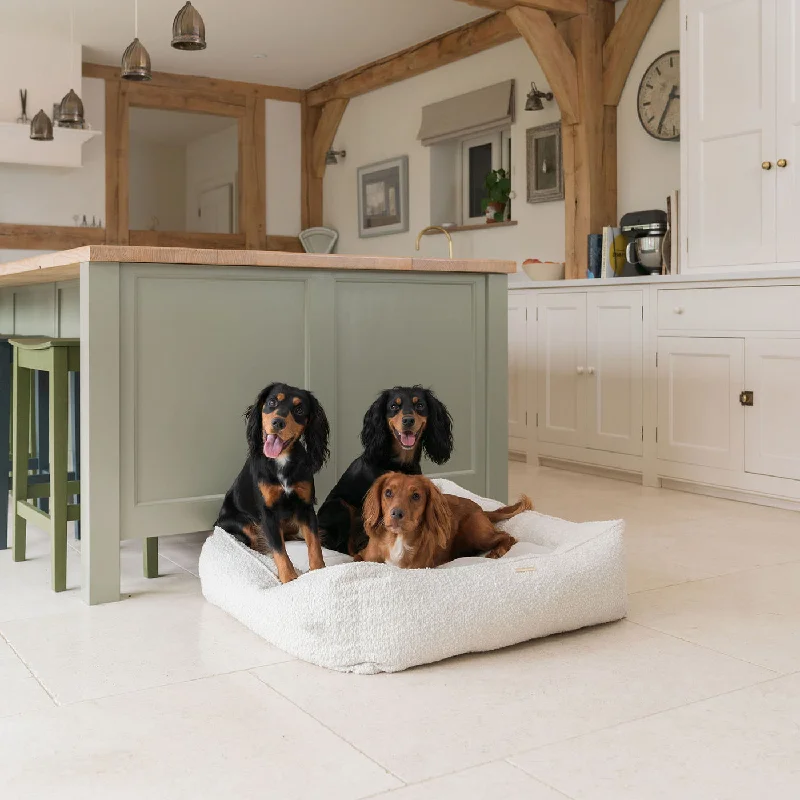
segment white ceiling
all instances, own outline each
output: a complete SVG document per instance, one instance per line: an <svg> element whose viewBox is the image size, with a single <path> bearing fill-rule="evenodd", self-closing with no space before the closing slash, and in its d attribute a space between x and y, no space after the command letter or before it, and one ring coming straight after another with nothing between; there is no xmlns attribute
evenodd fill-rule
<svg viewBox="0 0 800 800"><path fill-rule="evenodd" d="M192 53L177 51L170 47L172 20L185 0L139 0L139 37L149 52L154 70L287 86L304 89L341 73L390 54L485 15L486 11L455 0L196 0L195 6L205 20L208 49ZM68 38L70 6L75 9L75 40L83 44L84 60L116 66L134 34L134 0L1 0L0 5L0 29L7 33L30 30Z"/></svg>
<svg viewBox="0 0 800 800"><path fill-rule="evenodd" d="M130 133L132 141L144 141L171 146L184 146L194 140L231 128L236 128L238 123L234 118L195 113L134 107L130 109Z"/></svg>

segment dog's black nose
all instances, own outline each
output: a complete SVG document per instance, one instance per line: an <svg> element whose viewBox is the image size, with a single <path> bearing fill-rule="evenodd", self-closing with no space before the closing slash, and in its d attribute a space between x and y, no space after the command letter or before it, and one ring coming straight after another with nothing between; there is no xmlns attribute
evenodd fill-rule
<svg viewBox="0 0 800 800"><path fill-rule="evenodd" d="M286 425L286 421L279 417L274 417L272 421L272 428L276 431L280 431L284 429Z"/></svg>
<svg viewBox="0 0 800 800"><path fill-rule="evenodd" d="M396 507L391 510L390 515L392 519L398 520L402 520L404 516L404 511L400 508Z"/></svg>
<svg viewBox="0 0 800 800"><path fill-rule="evenodd" d="M414 424L415 420L414 416L404 416L402 419L402 424L403 428L412 428Z"/></svg>

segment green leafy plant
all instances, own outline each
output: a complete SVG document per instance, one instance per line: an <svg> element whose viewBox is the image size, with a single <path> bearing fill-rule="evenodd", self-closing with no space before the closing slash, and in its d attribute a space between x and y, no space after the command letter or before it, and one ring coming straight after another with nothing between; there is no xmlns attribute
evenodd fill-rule
<svg viewBox="0 0 800 800"><path fill-rule="evenodd" d="M505 213L505 208L509 201L511 189L511 185L510 174L504 169L491 170L486 177L484 186L486 194L482 201L482 209L485 213L490 205L495 205L494 221L499 222L503 220Z"/></svg>

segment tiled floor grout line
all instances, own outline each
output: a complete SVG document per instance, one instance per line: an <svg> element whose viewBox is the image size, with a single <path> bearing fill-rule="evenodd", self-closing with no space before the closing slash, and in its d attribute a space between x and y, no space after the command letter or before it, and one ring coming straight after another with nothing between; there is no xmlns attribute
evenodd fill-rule
<svg viewBox="0 0 800 800"><path fill-rule="evenodd" d="M309 718L313 720L327 730L338 739L345 743L388 774L400 782L402 786L393 788L398 789L410 785L377 760L373 758L363 751L356 745L340 734L325 723L300 706L283 693L256 674L251 670L258 668L254 667L250 670L250 674L254 677L261 683L273 691L292 705ZM372 795L368 795L361 798L364 800Z"/></svg>
<svg viewBox="0 0 800 800"><path fill-rule="evenodd" d="M13 645L0 630L0 639L2 639L24 666L30 675L38 684L48 696L54 704L58 707L62 705L50 691L17 649Z"/></svg>
<svg viewBox="0 0 800 800"><path fill-rule="evenodd" d="M540 777L534 776L529 773L517 765L513 763L506 758L502 760L515 770L537 781L558 794L562 796L567 800L577 800L573 795L568 794L562 790L545 781Z"/></svg>
<svg viewBox="0 0 800 800"><path fill-rule="evenodd" d="M653 627L649 625L626 618L627 622L634 625L677 640L702 649L715 654L752 666L772 672L777 677L784 677L789 674L748 660L711 647L707 645L701 644L666 631Z"/></svg>
<svg viewBox="0 0 800 800"><path fill-rule="evenodd" d="M654 592L686 585L721 579L761 569L765 569L790 565L800 563L800 559L793 558L786 561L782 561L774 563L751 566L739 568L722 574L699 578L689 579L661 586L638 590L634 592L629 592L628 596L641 595L651 592Z"/></svg>

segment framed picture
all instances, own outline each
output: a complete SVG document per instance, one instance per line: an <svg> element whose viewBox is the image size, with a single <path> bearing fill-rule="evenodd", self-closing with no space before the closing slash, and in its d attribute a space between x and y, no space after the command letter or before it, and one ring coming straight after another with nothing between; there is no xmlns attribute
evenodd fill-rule
<svg viewBox="0 0 800 800"><path fill-rule="evenodd" d="M562 156L561 123L557 122L528 129L526 133L527 139L527 202L532 203L548 202L564 199L564 186Z"/></svg>
<svg viewBox="0 0 800 800"><path fill-rule="evenodd" d="M363 238L404 232L409 229L408 188L408 155L358 168L358 190L359 236Z"/></svg>

